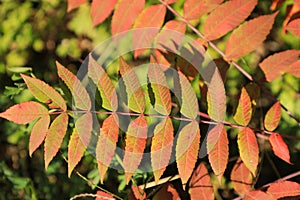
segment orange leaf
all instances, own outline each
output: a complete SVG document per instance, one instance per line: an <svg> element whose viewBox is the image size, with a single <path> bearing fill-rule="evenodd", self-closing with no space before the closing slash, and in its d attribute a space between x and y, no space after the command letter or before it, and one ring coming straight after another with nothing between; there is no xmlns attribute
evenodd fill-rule
<svg viewBox="0 0 300 200"><path fill-rule="evenodd" d="M154 195L153 200L179 200L181 199L178 193L174 187L171 183L168 183L164 184L162 188Z"/></svg>
<svg viewBox="0 0 300 200"><path fill-rule="evenodd" d="M272 81L279 77L289 69L290 65L297 61L300 54L300 51L298 50L287 50L282 52L281 52L270 56L263 60L259 65L266 77L267 81Z"/></svg>
<svg viewBox="0 0 300 200"><path fill-rule="evenodd" d="M73 99L77 108L84 110L90 110L91 106L91 103L90 98L86 90L77 77L67 69L58 62L56 62L56 64L58 71L58 76L62 79L69 89L71 91Z"/></svg>
<svg viewBox="0 0 300 200"><path fill-rule="evenodd" d="M192 199L211 200L215 199L214 198L214 192L211 180L210 181L210 176L203 162L195 169L197 170L194 171L189 184L189 191L191 198Z"/></svg>
<svg viewBox="0 0 300 200"><path fill-rule="evenodd" d="M300 18L296 19L290 22L287 26L287 30L297 36L300 37Z"/></svg>
<svg viewBox="0 0 300 200"><path fill-rule="evenodd" d="M132 185L131 188L130 194L129 195L128 200L145 200L146 198L146 192L141 189L137 186Z"/></svg>
<svg viewBox="0 0 300 200"><path fill-rule="evenodd" d="M226 130L223 124L218 124L218 125L211 129L208 134L207 139L207 146L208 158L214 172L219 178L219 182L221 177L222 177L227 165L229 152L228 145L228 140Z"/></svg>
<svg viewBox="0 0 300 200"><path fill-rule="evenodd" d="M108 0L110 1L104 0L93 0L91 4L91 12L92 22L93 26L95 26L101 23L110 15L114 8L117 2L117 0Z"/></svg>
<svg viewBox="0 0 300 200"><path fill-rule="evenodd" d="M270 143L272 147L274 154L278 157L290 164L291 164L290 159L290 153L287 145L283 139L280 135L276 133L272 133L270 137L269 138Z"/></svg>
<svg viewBox="0 0 300 200"><path fill-rule="evenodd" d="M197 160L199 148L200 140L200 131L199 126L197 121L192 121L181 129L180 133L179 131L176 147L176 158L177 166L182 183L183 184L187 183L187 182L191 175L195 166L195 164Z"/></svg>
<svg viewBox="0 0 300 200"><path fill-rule="evenodd" d="M137 17L143 9L145 4L145 0L120 0L118 3L113 15L111 22L111 31L112 35L126 31L130 29L134 23Z"/></svg>
<svg viewBox="0 0 300 200"><path fill-rule="evenodd" d="M77 131L75 127L73 130L73 132L70 138L68 148L68 177L70 177L73 170L78 163L81 159L84 154L86 147L82 142L78 132Z"/></svg>
<svg viewBox="0 0 300 200"><path fill-rule="evenodd" d="M280 121L281 117L281 106L279 101L277 101L268 111L266 114L264 121L264 125L265 127L268 131L272 131L276 129Z"/></svg>
<svg viewBox="0 0 300 200"><path fill-rule="evenodd" d="M114 197L110 194L100 190L97 191L97 196L95 200L113 200L116 198L112 198Z"/></svg>
<svg viewBox="0 0 300 200"><path fill-rule="evenodd" d="M53 158L57 153L59 149L67 130L68 122L68 117L67 113L63 112L58 116L56 117L50 126L46 135L44 146L44 153L45 167L46 169Z"/></svg>
<svg viewBox="0 0 300 200"><path fill-rule="evenodd" d="M232 59L241 57L246 55L257 48L266 38L270 31L273 25L275 18L278 13L279 12L273 13L275 14L261 16L246 22L233 31L227 43L225 52L227 59Z"/></svg>
<svg viewBox="0 0 300 200"><path fill-rule="evenodd" d="M18 104L15 105L9 108L5 111L1 113L0 112L0 117L4 118L15 123L20 124L26 124L40 117L46 117L50 114L48 114L48 110L42 105L41 104L36 102L31 101L29 102L25 102Z"/></svg>
<svg viewBox="0 0 300 200"><path fill-rule="evenodd" d="M251 172L254 176L257 168L259 155L259 149L256 137L251 128L245 127L239 132L238 137L238 145L240 153L241 158L247 167Z"/></svg>
<svg viewBox="0 0 300 200"><path fill-rule="evenodd" d="M231 183L234 189L239 195L243 195L247 193L251 190L253 182L251 173L244 163L243 163L241 159L239 158L233 168L231 172L231 177L230 175L231 181Z"/></svg>
<svg viewBox="0 0 300 200"><path fill-rule="evenodd" d="M236 112L233 118L237 123L241 125L246 126L248 125L251 119L252 115L252 109L251 100L248 94L246 89L244 88L242 88L242 91L239 100L238 106L236 110Z"/></svg>
<svg viewBox="0 0 300 200"><path fill-rule="evenodd" d="M166 118L157 125L156 126L154 130L154 135L152 139L151 150L151 160L153 172L155 180L156 184L157 183L165 170L166 167L168 166L171 155L173 143L173 127L172 122L170 118Z"/></svg>
<svg viewBox="0 0 300 200"><path fill-rule="evenodd" d="M158 5L152 5L143 10L139 15L135 22L134 27L135 29L142 28L133 32L133 40L134 56L135 58L142 54L145 50L140 48L150 48L153 41L159 30L160 29L141 29L144 28L159 28L162 26L166 12L166 8L164 5L160 4Z"/></svg>
<svg viewBox="0 0 300 200"><path fill-rule="evenodd" d="M82 4L86 2L88 0L68 0L68 5L67 12L69 12L74 9L78 7Z"/></svg>
<svg viewBox="0 0 300 200"><path fill-rule="evenodd" d="M254 190L256 191L252 191L248 193L247 194L243 200L263 200L261 199L266 200L276 200L273 196L267 193L263 192L259 190Z"/></svg>
<svg viewBox="0 0 300 200"><path fill-rule="evenodd" d="M146 145L147 133L147 122L143 114L138 117L129 124L128 129L126 133L126 137L125 141L126 145L125 148L125 152L123 161L126 178L126 183L128 184L133 173L135 172L139 165L142 159L144 150Z"/></svg>
<svg viewBox="0 0 300 200"><path fill-rule="evenodd" d="M31 131L29 143L29 155L32 156L32 154L41 144L44 140L46 136L50 122L50 116L48 115L44 115L46 116L41 117L34 125Z"/></svg>
<svg viewBox="0 0 300 200"><path fill-rule="evenodd" d="M153 91L155 98L155 104L154 109L161 114L166 115L170 114L172 105L171 102L171 96L170 92L168 88L166 77L161 66L156 63L154 63L154 59L151 55L151 64L149 64L148 73L149 82L151 83L151 87Z"/></svg>
<svg viewBox="0 0 300 200"><path fill-rule="evenodd" d="M286 73L290 74L298 78L300 78L300 60L297 61L290 65L290 66L286 71Z"/></svg>
<svg viewBox="0 0 300 200"><path fill-rule="evenodd" d="M108 110L115 111L117 110L118 105L117 96L116 92L115 87L107 74L100 64L93 58L91 54L89 56L88 71L88 75L97 86L97 87L100 93L102 100L102 107Z"/></svg>
<svg viewBox="0 0 300 200"><path fill-rule="evenodd" d="M64 112L66 109L66 104L64 100L60 94L54 89L50 86L44 82L38 79L27 76L23 74L21 74L21 75L27 86L30 91L35 98L41 102L44 103L50 100L51 100L51 103L49 105L50 108L59 108L63 110Z"/></svg>
<svg viewBox="0 0 300 200"><path fill-rule="evenodd" d="M96 156L98 163L98 169L101 183L103 183L105 175L113 157L115 152L116 146L116 144L118 140L119 127L118 123L119 123L118 117L115 113L104 120L102 127L100 130L100 135L99 135L97 144L96 149Z"/></svg>
<svg viewBox="0 0 300 200"><path fill-rule="evenodd" d="M212 40L217 39L232 30L245 20L251 13L257 3L257 0L232 0L234 1L229 1L219 6L214 10L211 13L208 17L204 25L204 27L203 32L206 37L208 40Z"/></svg>
<svg viewBox="0 0 300 200"><path fill-rule="evenodd" d="M214 9L225 0L186 0L186 1L184 4L184 17L188 20L198 19L199 18L203 15L207 13L208 13Z"/></svg>
<svg viewBox="0 0 300 200"><path fill-rule="evenodd" d="M145 107L145 101L144 94L141 87L139 83L139 80L135 72L134 68L128 65L122 57L120 57L120 72L125 85L127 94L128 106L131 110L138 113L142 113L144 111Z"/></svg>
<svg viewBox="0 0 300 200"><path fill-rule="evenodd" d="M267 191L267 193L271 194L277 199L285 197L296 197L294 196L300 197L300 184L295 182L289 181L285 181L281 182L278 182L271 184Z"/></svg>

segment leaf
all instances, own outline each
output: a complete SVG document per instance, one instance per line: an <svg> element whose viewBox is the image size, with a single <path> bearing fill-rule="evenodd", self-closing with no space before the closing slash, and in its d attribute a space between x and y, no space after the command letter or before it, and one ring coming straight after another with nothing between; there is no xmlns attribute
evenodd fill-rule
<svg viewBox="0 0 300 200"><path fill-rule="evenodd" d="M116 144L118 140L119 126L119 122L118 115L114 114L113 114L104 120L102 127L100 130L100 135L99 135L97 144L96 149L96 156L98 164L98 169L101 183L103 183L105 175L113 157L115 152L116 146Z"/></svg>
<svg viewBox="0 0 300 200"><path fill-rule="evenodd" d="M73 132L69 141L68 150L68 177L70 177L72 172L75 167L79 162L84 154L86 147L82 142L78 132L77 131L75 127L73 130Z"/></svg>
<svg viewBox="0 0 300 200"><path fill-rule="evenodd" d="M125 148L125 152L123 162L125 172L126 180L126 184L128 184L133 173L135 172L139 165L142 159L144 150L146 145L147 133L147 122L144 115L140 115L139 117L132 121L131 122L128 127L126 134L125 144L126 144Z"/></svg>
<svg viewBox="0 0 300 200"><path fill-rule="evenodd" d="M210 179L210 176L203 162L195 169L197 170L194 171L189 184L189 191L191 198L192 199L211 200L215 199L214 198L214 192L212 183Z"/></svg>
<svg viewBox="0 0 300 200"><path fill-rule="evenodd" d="M41 144L44 140L46 136L50 122L50 116L48 115L46 115L42 117L33 125L33 127L31 131L29 143L29 155L32 156L32 154Z"/></svg>
<svg viewBox="0 0 300 200"><path fill-rule="evenodd" d="M265 128L269 131L272 131L276 129L280 121L281 117L281 106L279 101L273 104L273 105L268 111L265 116L264 123Z"/></svg>
<svg viewBox="0 0 300 200"><path fill-rule="evenodd" d="M90 98L86 90L77 77L67 69L58 62L56 62L56 64L58 71L58 76L62 79L69 89L71 91L73 99L75 103L76 108L78 108L82 110L90 110L91 106L91 103Z"/></svg>
<svg viewBox="0 0 300 200"><path fill-rule="evenodd" d="M113 200L116 198L112 198L114 197L110 194L100 190L99 191L98 189L97 194L96 200Z"/></svg>
<svg viewBox="0 0 300 200"><path fill-rule="evenodd" d="M67 12L69 12L74 9L77 8L82 4L86 2L88 0L68 0L68 5Z"/></svg>
<svg viewBox="0 0 300 200"><path fill-rule="evenodd" d="M139 80L133 68L126 63L124 59L120 56L120 72L126 88L128 103L128 107L133 111L139 113L143 113L143 112L145 108L145 101L144 94L141 87L139 83Z"/></svg>
<svg viewBox="0 0 300 200"><path fill-rule="evenodd" d="M248 193L251 190L253 182L251 173L250 171L242 161L241 158L239 158L232 169L230 179L231 179L231 183L234 189L239 195L243 195Z"/></svg>
<svg viewBox="0 0 300 200"><path fill-rule="evenodd" d="M133 32L133 39L134 57L136 58L143 53L145 49L143 48L150 48L153 41L155 37L159 31L159 29L148 29L151 28L159 28L162 26L166 12L166 8L165 5L159 4L157 5L152 5L143 10L139 15L135 22L134 27L134 28L139 30L137 30ZM142 29L144 28L149 28L147 29Z"/></svg>
<svg viewBox="0 0 300 200"><path fill-rule="evenodd" d="M287 30L297 36L300 37L300 18L293 20L287 25Z"/></svg>
<svg viewBox="0 0 300 200"><path fill-rule="evenodd" d="M53 158L57 153L59 149L67 130L68 122L68 116L66 112L64 112L62 113L56 117L50 126L46 135L44 147L44 151L45 169L47 169L49 164Z"/></svg>
<svg viewBox="0 0 300 200"><path fill-rule="evenodd" d="M275 18L278 13L279 12L273 13L275 14L261 16L246 22L233 31L227 43L225 52L226 58L230 60L231 59L238 58L246 55L257 48L266 38L270 31L273 25Z"/></svg>
<svg viewBox="0 0 300 200"><path fill-rule="evenodd" d="M208 13L214 9L225 0L186 0L186 1L184 4L184 15L185 19L189 20L198 19L203 15L207 13Z"/></svg>
<svg viewBox="0 0 300 200"><path fill-rule="evenodd" d="M218 68L215 68L211 79L208 85L207 104L208 102L208 113L210 117L214 120L218 122L222 122L224 120L226 112L226 98L224 85L221 77L217 69Z"/></svg>
<svg viewBox="0 0 300 200"><path fill-rule="evenodd" d="M168 183L164 184L160 190L154 195L153 200L179 200L181 199L178 193L174 187L171 183Z"/></svg>
<svg viewBox="0 0 300 200"><path fill-rule="evenodd" d="M173 139L173 131L174 131L171 119L170 118L166 118L157 125L156 126L154 130L154 135L152 139L151 148L151 158L152 168L154 176L155 182L157 183L164 172L169 163L170 158L171 156L174 137Z"/></svg>
<svg viewBox="0 0 300 200"><path fill-rule="evenodd" d="M256 5L257 4L257 0L235 0L231 1L228 1L219 6L214 10L212 11L205 22L203 32L207 40L214 40L219 38L235 28L241 23L249 16Z"/></svg>
<svg viewBox="0 0 300 200"><path fill-rule="evenodd" d="M21 74L21 76L25 82L28 88L34 97L41 102L44 103L50 100L51 100L50 104L49 105L50 108L61 108L64 112L67 109L66 104L64 100L60 94L54 89L50 86L44 82L38 79L27 76L23 74Z"/></svg>
<svg viewBox="0 0 300 200"><path fill-rule="evenodd" d="M286 71L286 73L290 74L298 78L300 78L300 60L297 61L290 65L290 66Z"/></svg>
<svg viewBox="0 0 300 200"><path fill-rule="evenodd" d="M252 107L251 100L248 94L246 89L243 86L242 91L239 100L238 106L236 110L236 112L233 118L239 125L246 126L248 125L251 119L252 115Z"/></svg>
<svg viewBox="0 0 300 200"><path fill-rule="evenodd" d="M294 196L300 197L300 184L295 182L289 181L281 181L283 182L278 182L271 184L267 191L267 193L271 194L277 199L285 197L296 197Z"/></svg>
<svg viewBox="0 0 300 200"><path fill-rule="evenodd" d="M48 110L42 105L39 103L31 101L27 102L25 102L18 104L17 104L9 108L5 111L1 113L0 112L0 117L4 118L17 124L26 124L40 117L46 117L50 114L48 114Z"/></svg>
<svg viewBox="0 0 300 200"><path fill-rule="evenodd" d="M229 152L228 145L228 140L226 130L223 124L218 124L218 125L212 128L209 132L207 138L207 146L208 158L211 165L214 173L219 177L219 181L221 180L220 179L223 175L227 165Z"/></svg>
<svg viewBox="0 0 300 200"><path fill-rule="evenodd" d="M153 91L155 98L155 104L154 109L161 114L165 115L169 115L171 111L172 102L171 101L171 96L170 92L168 88L167 81L166 77L161 66L156 63L153 62L154 58L152 57L151 56L152 60L150 65L149 63L148 74L149 82L151 83L151 87Z"/></svg>
<svg viewBox="0 0 300 200"><path fill-rule="evenodd" d="M118 101L116 92L115 87L109 77L100 64L96 62L96 60L92 57L91 53L89 56L88 71L88 75L97 86L98 89L100 93L102 100L102 107L108 110L112 111L116 111L118 107Z"/></svg>
<svg viewBox="0 0 300 200"><path fill-rule="evenodd" d="M178 171L183 184L186 184L192 173L196 163L198 155L200 140L200 131L199 126L197 121L192 121L181 129L180 133L179 131L176 147L176 159Z"/></svg>
<svg viewBox="0 0 300 200"><path fill-rule="evenodd" d="M254 132L250 128L246 127L239 132L238 137L238 146L240 153L241 158L244 163L254 176L257 168L259 155L259 149L256 137Z"/></svg>
<svg viewBox="0 0 300 200"><path fill-rule="evenodd" d="M111 32L113 36L124 31L126 31L130 29L134 23L136 19L143 9L145 4L145 0L120 0L118 3L111 20Z"/></svg>
<svg viewBox="0 0 300 200"><path fill-rule="evenodd" d="M262 70L264 73L266 78L269 82L274 80L279 77L289 69L290 65L297 61L300 54L300 51L298 50L287 50L282 52L281 52L270 56L263 60L259 65Z"/></svg>
<svg viewBox="0 0 300 200"><path fill-rule="evenodd" d="M118 0L108 0L110 1L104 0L93 0L91 4L91 11L92 23L94 27L99 24L103 22L111 13L113 10Z"/></svg>
<svg viewBox="0 0 300 200"><path fill-rule="evenodd" d="M181 90L182 103L180 112L185 116L191 119L196 119L199 111L197 98L195 93L190 83L184 75L180 72L179 73L178 71Z"/></svg>
<svg viewBox="0 0 300 200"><path fill-rule="evenodd" d="M132 185L131 188L130 194L129 195L128 200L145 200L146 198L146 192L141 189L137 186Z"/></svg>
<svg viewBox="0 0 300 200"><path fill-rule="evenodd" d="M269 138L270 143L272 147L274 154L278 157L290 164L291 164L290 159L290 153L287 145L281 136L277 133L272 133Z"/></svg>
<svg viewBox="0 0 300 200"><path fill-rule="evenodd" d="M256 191L251 191L248 193L247 194L243 200L263 200L261 199L266 200L277 200L271 195L266 193L259 190L254 190Z"/></svg>

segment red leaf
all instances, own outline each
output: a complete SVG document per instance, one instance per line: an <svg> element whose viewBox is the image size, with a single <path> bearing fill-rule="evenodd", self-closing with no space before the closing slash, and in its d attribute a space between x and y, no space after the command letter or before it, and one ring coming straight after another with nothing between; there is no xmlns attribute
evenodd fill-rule
<svg viewBox="0 0 300 200"><path fill-rule="evenodd" d="M82 142L78 132L77 131L75 127L73 130L73 132L69 141L68 150L68 177L70 177L73 170L78 163L81 159L84 154L86 147Z"/></svg>
<svg viewBox="0 0 300 200"><path fill-rule="evenodd" d="M264 125L265 127L268 131L272 131L276 129L280 121L281 117L281 106L279 101L277 101L268 111L266 114L264 121Z"/></svg>
<svg viewBox="0 0 300 200"><path fill-rule="evenodd" d="M46 135L46 137L44 145L44 153L45 167L46 169L53 158L57 153L59 149L67 130L68 122L68 117L67 113L63 112L58 116L56 117L50 126Z"/></svg>
<svg viewBox="0 0 300 200"><path fill-rule="evenodd" d="M239 100L238 106L236 110L236 112L233 118L237 123L241 125L246 126L248 125L251 119L252 115L252 107L251 100L248 94L246 89L244 88L242 88L242 91Z"/></svg>
<svg viewBox="0 0 300 200"><path fill-rule="evenodd" d="M227 165L229 152L228 145L228 140L226 130L223 124L219 124L209 131L207 139L207 144L208 158L214 172L219 178L219 182L221 177L222 177Z"/></svg>
<svg viewBox="0 0 300 200"><path fill-rule="evenodd" d="M42 105L41 104L36 102L31 101L29 102L25 102L18 104L15 105L9 108L5 111L1 113L0 112L0 117L4 118L15 123L20 124L26 124L40 117L46 117L50 114L48 114L48 110Z"/></svg>
<svg viewBox="0 0 300 200"><path fill-rule="evenodd" d="M282 52L281 52L270 56L263 60L259 65L266 77L267 81L272 81L279 77L289 69L290 65L297 61L300 54L300 51L298 50L287 50Z"/></svg>
<svg viewBox="0 0 300 200"><path fill-rule="evenodd" d="M291 74L296 77L299 78L300 78L300 60L297 61L290 65L290 66L286 71L286 73Z"/></svg>
<svg viewBox="0 0 300 200"><path fill-rule="evenodd" d="M177 2L179 0L164 0L164 2L168 3L166 4L171 4Z"/></svg>
<svg viewBox="0 0 300 200"><path fill-rule="evenodd" d="M279 12L273 13L275 14L261 16L246 22L233 31L227 43L225 52L227 59L232 59L241 57L246 55L257 48L266 38L270 31L273 25L275 18L278 13Z"/></svg>
<svg viewBox="0 0 300 200"><path fill-rule="evenodd" d="M182 183L183 184L187 183L187 182L191 175L195 166L195 164L197 160L199 148L200 140L200 131L199 126L197 121L192 121L181 129L180 133L179 131L176 147L176 158L177 166Z"/></svg>
<svg viewBox="0 0 300 200"><path fill-rule="evenodd" d="M248 193L247 194L243 200L263 200L261 199L266 200L277 200L271 195L266 193L259 190L254 190L256 191L252 191Z"/></svg>
<svg viewBox="0 0 300 200"><path fill-rule="evenodd" d="M143 9L145 4L145 0L120 0L118 3L113 15L111 22L111 29L112 35L114 35L121 32L126 31L130 29L134 23L137 17Z"/></svg>
<svg viewBox="0 0 300 200"><path fill-rule="evenodd" d="M194 171L189 184L189 191L191 198L192 199L211 200L215 199L214 198L214 194L213 185L212 185L208 171L205 166L204 163L201 163L196 169L195 171Z"/></svg>
<svg viewBox="0 0 300 200"><path fill-rule="evenodd" d="M154 195L153 200L179 200L181 199L178 193L172 184L168 183L164 184L162 188Z"/></svg>
<svg viewBox="0 0 300 200"><path fill-rule="evenodd" d="M185 116L191 119L196 119L197 116L199 111L198 102L196 95L190 83L186 77L180 72L179 73L178 71L181 90L182 103L180 112Z"/></svg>
<svg viewBox="0 0 300 200"><path fill-rule="evenodd" d="M77 108L84 110L90 110L91 106L91 103L90 98L86 90L77 77L67 69L58 62L56 62L56 64L58 71L58 76L62 79L69 89L71 91L73 99Z"/></svg>
<svg viewBox="0 0 300 200"><path fill-rule="evenodd" d="M95 26L101 23L110 15L114 8L118 0L93 0L91 4L91 12L92 22L93 26Z"/></svg>
<svg viewBox="0 0 300 200"><path fill-rule="evenodd" d="M203 30L204 34L208 40L212 40L217 39L232 30L245 20L251 13L257 3L257 0L232 0L234 1L229 1L219 6L214 10L211 13L208 17L205 23L204 28Z"/></svg>
<svg viewBox="0 0 300 200"><path fill-rule="evenodd" d="M117 96L116 92L115 87L107 74L100 64L93 58L91 54L89 56L88 71L88 75L97 86L98 89L100 93L102 101L102 107L108 110L115 111L117 110L118 106Z"/></svg>
<svg viewBox="0 0 300 200"><path fill-rule="evenodd" d="M78 7L82 4L86 2L88 0L68 0L68 5L67 12L69 12L74 9Z"/></svg>
<svg viewBox="0 0 300 200"><path fill-rule="evenodd" d="M267 191L267 193L271 194L277 199L284 197L296 197L294 196L300 197L300 184L295 182L289 181L284 181L282 182L278 182L271 184Z"/></svg>
<svg viewBox="0 0 300 200"><path fill-rule="evenodd" d="M131 177L138 167L142 159L144 150L146 145L147 133L147 122L143 114L138 117L129 124L128 129L126 133L126 137L125 141L126 145L125 148L125 152L123 161L126 179L126 183L129 183Z"/></svg>
<svg viewBox="0 0 300 200"><path fill-rule="evenodd" d="M135 112L139 113L143 113L143 112L145 108L145 101L144 94L141 87L139 83L139 80L136 74L134 69L126 63L124 59L120 56L120 72L123 80L126 87L127 96L128 104L129 109L130 109Z"/></svg>
<svg viewBox="0 0 300 200"><path fill-rule="evenodd" d="M155 98L155 104L154 109L161 114L165 115L169 115L171 111L171 107L172 105L171 100L171 96L170 92L168 88L166 77L161 66L156 63L154 63L154 59L151 55L151 64L149 64L148 73L149 82L151 83L151 87L153 91Z"/></svg>
<svg viewBox="0 0 300 200"><path fill-rule="evenodd" d="M143 10L139 15L135 22L134 27L135 29L142 28L159 28L162 26L166 12L166 8L164 5L160 4L158 5L152 5ZM143 53L145 49L140 49L143 48L150 48L153 41L159 30L160 29L140 29L133 32L133 40L134 56L135 58L142 54Z"/></svg>
<svg viewBox="0 0 300 200"><path fill-rule="evenodd" d="M184 4L184 17L188 20L198 19L199 18L203 15L207 13L208 13L214 9L225 0L186 0L186 1Z"/></svg>
<svg viewBox="0 0 300 200"><path fill-rule="evenodd" d="M251 173L244 163L243 163L241 159L239 158L233 168L231 174L231 183L234 189L239 195L243 195L247 193L251 190L253 182Z"/></svg>
<svg viewBox="0 0 300 200"><path fill-rule="evenodd" d="M239 132L238 137L238 145L240 153L241 158L247 167L251 172L254 176L257 168L259 155L259 149L256 137L254 132L250 128L246 127Z"/></svg>
<svg viewBox="0 0 300 200"><path fill-rule="evenodd" d="M168 166L171 155L174 137L173 139L173 127L172 122L170 118L166 118L157 125L156 126L154 130L154 135L152 139L151 150L151 158L152 168L155 180L156 184L157 183L165 170L166 167Z"/></svg>
<svg viewBox="0 0 300 200"><path fill-rule="evenodd" d="M46 116L41 117L34 125L31 131L29 143L29 155L32 156L32 154L41 144L44 140L46 136L50 122L50 116L48 115L44 115Z"/></svg>
<svg viewBox="0 0 300 200"><path fill-rule="evenodd" d="M272 133L270 137L269 138L270 143L272 147L274 154L278 157L290 164L291 164L290 159L290 153L287 145L283 139L280 135L276 133Z"/></svg>
<svg viewBox="0 0 300 200"><path fill-rule="evenodd" d="M115 114L110 116L104 120L102 127L100 130L100 136L99 134L96 150L96 156L98 163L98 169L101 183L103 183L105 175L113 157L115 152L116 146L118 139L119 126L118 123L119 123L118 116Z"/></svg>
<svg viewBox="0 0 300 200"><path fill-rule="evenodd" d="M128 199L129 200L145 200L146 198L146 192L139 188L139 187L133 185L132 184L130 193Z"/></svg>
<svg viewBox="0 0 300 200"><path fill-rule="evenodd" d="M300 18L296 19L290 22L287 26L287 30L297 36L300 37Z"/></svg>
<svg viewBox="0 0 300 200"><path fill-rule="evenodd" d="M111 194L104 192L100 190L97 191L97 196L95 200L113 200L116 198L113 198L113 196Z"/></svg>
<svg viewBox="0 0 300 200"><path fill-rule="evenodd" d="M44 103L50 100L51 100L50 104L49 105L50 108L59 108L63 110L64 112L66 109L66 104L64 100L60 94L54 89L50 86L44 82L38 79L27 76L23 74L21 74L21 75L27 86L30 91L35 98Z"/></svg>

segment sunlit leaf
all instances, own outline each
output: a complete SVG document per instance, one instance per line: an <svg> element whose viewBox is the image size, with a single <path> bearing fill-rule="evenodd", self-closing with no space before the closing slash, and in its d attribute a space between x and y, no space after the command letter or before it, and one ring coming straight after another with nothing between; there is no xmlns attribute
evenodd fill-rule
<svg viewBox="0 0 300 200"><path fill-rule="evenodd" d="M300 18L293 20L287 25L287 30L297 36L300 37Z"/></svg>
<svg viewBox="0 0 300 200"><path fill-rule="evenodd" d="M69 12L74 9L77 8L82 4L88 1L86 0L68 0L68 5L67 12Z"/></svg>
<svg viewBox="0 0 300 200"><path fill-rule="evenodd" d="M201 17L203 15L207 13L208 13L214 9L225 0L186 0L186 1L184 4L184 17L188 20L197 19Z"/></svg>
<svg viewBox="0 0 300 200"><path fill-rule="evenodd" d="M290 153L287 145L281 136L282 135L280 135L276 133L272 133L270 137L269 138L270 143L272 147L273 151L275 155L288 163L290 163L291 165L290 158Z"/></svg>
<svg viewBox="0 0 300 200"><path fill-rule="evenodd" d="M200 138L200 131L199 126L197 121L192 121L181 129L180 133L179 131L176 147L176 159L178 171L183 184L187 183L187 182L191 175L195 166L195 164L197 160L199 148Z"/></svg>
<svg viewBox="0 0 300 200"><path fill-rule="evenodd" d="M289 181L281 181L283 182L279 182L271 184L267 191L267 193L271 194L277 199L285 197L300 197L300 184L295 182Z"/></svg>
<svg viewBox="0 0 300 200"><path fill-rule="evenodd" d="M256 191L251 191L248 193L247 194L243 200L263 200L261 199L266 200L277 200L271 195L266 193L259 190L254 190Z"/></svg>
<svg viewBox="0 0 300 200"><path fill-rule="evenodd" d="M244 88L242 88L242 91L239 100L238 106L236 110L236 112L233 118L237 123L241 125L246 126L248 125L251 119L252 115L252 107L251 100L248 94L246 89Z"/></svg>
<svg viewBox="0 0 300 200"><path fill-rule="evenodd" d="M118 1L119 0L93 0L91 4L91 14L93 26L95 26L101 23L110 15L113 10L115 6Z"/></svg>
<svg viewBox="0 0 300 200"><path fill-rule="evenodd" d="M281 117L281 106L279 101L277 101L268 111L265 116L264 123L265 128L269 131L272 131L276 129L280 121Z"/></svg>

